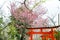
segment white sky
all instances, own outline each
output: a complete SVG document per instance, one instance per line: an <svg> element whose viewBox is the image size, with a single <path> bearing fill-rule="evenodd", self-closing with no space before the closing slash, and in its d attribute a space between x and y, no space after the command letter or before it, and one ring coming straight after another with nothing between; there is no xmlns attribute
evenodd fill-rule
<svg viewBox="0 0 60 40"><path fill-rule="evenodd" d="M59 4L60 4L60 2L58 0L47 0L45 3L41 4L47 8L48 10L46 15L49 15L50 17L52 17L56 15L56 17L55 18L54 21L56 21L56 25L58 25L58 13L60 13L60 5ZM3 19L8 19L7 17L9 17L10 14L9 9L7 7L9 7L9 1L12 1L12 0L0 0L0 8L3 4L6 4L4 5L1 10L3 10L4 13L2 14L6 16L6 18ZM20 0L17 0L17 1L20 1ZM23 0L21 0L21 3ZM45 18L45 16L43 16ZM6 3L3 2L6 2ZM7 20L6 21L7 22ZM14 1L14 0L13 0Z"/></svg>

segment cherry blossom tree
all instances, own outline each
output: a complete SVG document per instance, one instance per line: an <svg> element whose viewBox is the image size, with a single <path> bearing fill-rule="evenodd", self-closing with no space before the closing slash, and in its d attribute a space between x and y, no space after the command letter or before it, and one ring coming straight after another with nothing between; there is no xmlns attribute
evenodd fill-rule
<svg viewBox="0 0 60 40"><path fill-rule="evenodd" d="M33 24L34 21L37 20L37 23L41 25L40 23L43 23L45 21L46 24L47 19L46 20L44 19L40 16L40 18L38 18L39 15L44 15L46 13L46 10L41 7L41 8L39 12L34 12L35 11L29 10L24 5L22 7L18 8L16 8L14 3L11 4L11 12L15 19L19 20L19 21L21 21L21 22L29 23L29 24ZM38 15L38 13L40 14ZM36 24L36 25L38 25ZM39 21L40 20L40 21ZM42 20L42 21L41 20ZM39 22L39 23L38 22ZM44 26L43 27L44 27Z"/></svg>
<svg viewBox="0 0 60 40"><path fill-rule="evenodd" d="M32 27L36 26L37 27L46 27L47 25L48 20L47 19L43 19L41 16L45 14L46 12L46 10L45 9L40 7L40 11L39 12L31 10L29 10L26 6L26 4L22 4L22 6L18 8L16 7L15 3L11 3L11 13L12 15L15 19L16 20L19 22L16 24L15 25L19 28L20 28L20 34L23 36L20 38L24 38L25 35L23 33L27 34L25 32L26 27L28 27L30 26L26 26L26 25L30 25L31 28ZM39 16L40 16L41 17L39 17ZM22 27L23 27L24 28L22 28ZM22 29L22 32L21 30Z"/></svg>

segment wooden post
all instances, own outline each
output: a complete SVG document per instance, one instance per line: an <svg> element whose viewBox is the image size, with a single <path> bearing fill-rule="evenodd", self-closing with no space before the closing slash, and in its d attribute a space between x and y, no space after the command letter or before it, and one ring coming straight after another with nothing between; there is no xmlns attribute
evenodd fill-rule
<svg viewBox="0 0 60 40"><path fill-rule="evenodd" d="M31 29L30 39L31 38L30 40L33 40L33 33L32 35L33 29Z"/></svg>
<svg viewBox="0 0 60 40"><path fill-rule="evenodd" d="M52 33L51 34L52 40L54 40L54 32L52 27L51 31Z"/></svg>
<svg viewBox="0 0 60 40"><path fill-rule="evenodd" d="M30 38L30 40L33 40L32 35L31 33Z"/></svg>

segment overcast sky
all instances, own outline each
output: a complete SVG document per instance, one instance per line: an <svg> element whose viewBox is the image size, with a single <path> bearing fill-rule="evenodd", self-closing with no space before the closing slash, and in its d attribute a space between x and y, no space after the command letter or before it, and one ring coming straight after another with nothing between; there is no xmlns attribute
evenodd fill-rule
<svg viewBox="0 0 60 40"><path fill-rule="evenodd" d="M56 20L56 25L58 25L58 13L60 13L60 4L59 6L60 2L57 0L47 0L46 2L41 5L45 6L48 10L46 15L49 15L51 17L56 16L54 20L55 22ZM6 7L10 7L9 4L10 6L10 2L9 1L13 2L14 0L4 0L0 0L0 8L2 6L4 6L0 9L4 11L3 12L5 13L1 14L6 16L6 18L3 19L9 19L7 17L9 17L10 13L8 8ZM42 16L45 18L47 16ZM16 1L20 1L20 0L15 0ZM21 0L21 3L22 1L24 0ZM6 2L6 3L5 4L5 2Z"/></svg>

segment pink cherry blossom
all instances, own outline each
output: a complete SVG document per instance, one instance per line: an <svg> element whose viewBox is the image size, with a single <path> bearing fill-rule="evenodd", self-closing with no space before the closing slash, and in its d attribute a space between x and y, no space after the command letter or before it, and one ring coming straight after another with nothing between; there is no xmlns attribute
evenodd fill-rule
<svg viewBox="0 0 60 40"><path fill-rule="evenodd" d="M42 14L45 14L46 12L46 10L44 8L40 9L39 13L40 12L40 13L41 14L37 15L38 13L36 12L35 14L35 12L28 9L23 5L22 7L16 8L15 4L13 2L11 5L11 13L13 17L17 20L22 21L20 22L25 22L29 24L33 27L46 27L48 25L46 24L48 21L48 19L43 19L42 17L38 18L38 16Z"/></svg>

